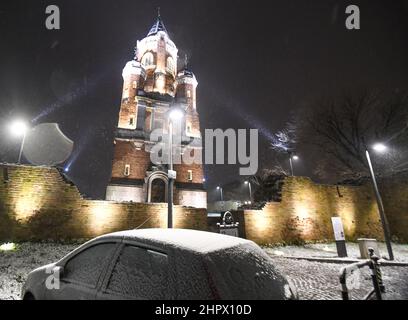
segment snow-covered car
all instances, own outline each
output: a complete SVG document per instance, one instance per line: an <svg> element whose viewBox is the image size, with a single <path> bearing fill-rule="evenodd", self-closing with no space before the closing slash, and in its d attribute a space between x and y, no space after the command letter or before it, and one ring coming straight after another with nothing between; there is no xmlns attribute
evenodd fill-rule
<svg viewBox="0 0 408 320"><path fill-rule="evenodd" d="M45 299L49 300L64 299L92 299L101 300L105 299L192 300L209 300L226 299L230 300L263 299L296 299L296 292L286 278L276 270L269 256L252 241L213 233L189 230L173 229L144 229L119 232L101 236L84 244L56 263L39 268L30 273L23 287L22 299Z"/></svg>

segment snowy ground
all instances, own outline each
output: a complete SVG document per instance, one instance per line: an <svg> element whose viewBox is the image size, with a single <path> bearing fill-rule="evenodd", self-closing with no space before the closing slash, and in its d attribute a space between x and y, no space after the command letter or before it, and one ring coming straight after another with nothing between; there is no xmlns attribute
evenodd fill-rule
<svg viewBox="0 0 408 320"><path fill-rule="evenodd" d="M0 300L11 300L20 299L21 288L29 272L36 268L58 260L78 246L76 245L70 245L31 243L24 243L17 246L17 250L13 251L0 251Z"/></svg>
<svg viewBox="0 0 408 320"><path fill-rule="evenodd" d="M345 265L343 264L290 259L289 256L302 257L336 257L335 244L314 244L312 245L265 248L266 252L271 256L277 268L291 279L297 287L300 299L340 299L341 295L338 277L339 270ZM17 246L17 250L6 252L0 251L0 299L12 300L20 298L21 287L30 271L38 267L58 260L78 246L78 245L43 244L39 243L24 243ZM388 293L387 297L391 299L403 299L408 300L408 267L383 267L383 277ZM372 288L368 271L362 271L360 278L361 283L359 288L352 292L352 298L357 299L362 297ZM398 261L408 261L408 245L394 245L395 256ZM349 257L358 258L359 253L357 244L348 244ZM382 254L386 253L385 247L380 243L380 249Z"/></svg>
<svg viewBox="0 0 408 320"><path fill-rule="evenodd" d="M290 246L278 247L264 248L269 254L277 256L290 257L297 257L320 258L337 258L337 252L335 243L330 243L326 244L309 244L302 246ZM400 262L408 262L408 245L404 244L394 244L392 245L395 258L395 261ZM348 258L359 259L360 257L360 253L359 248L357 243L347 243ZM382 256L387 256L387 250L384 242L378 244L381 257Z"/></svg>

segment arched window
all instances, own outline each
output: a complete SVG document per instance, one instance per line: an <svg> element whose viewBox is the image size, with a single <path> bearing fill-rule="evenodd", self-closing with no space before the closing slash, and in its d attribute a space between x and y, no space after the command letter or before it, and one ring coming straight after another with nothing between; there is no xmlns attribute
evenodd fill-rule
<svg viewBox="0 0 408 320"><path fill-rule="evenodd" d="M174 61L172 57L168 57L167 60L167 70L173 73L174 71Z"/></svg>
<svg viewBox="0 0 408 320"><path fill-rule="evenodd" d="M142 59L142 64L144 67L148 67L154 65L154 57L152 53L150 52L149 52L145 54Z"/></svg>

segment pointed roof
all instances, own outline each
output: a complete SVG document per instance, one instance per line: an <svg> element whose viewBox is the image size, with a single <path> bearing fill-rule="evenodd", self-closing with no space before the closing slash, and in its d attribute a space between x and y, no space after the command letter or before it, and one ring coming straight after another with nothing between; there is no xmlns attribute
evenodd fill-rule
<svg viewBox="0 0 408 320"><path fill-rule="evenodd" d="M184 67L179 74L179 75L183 75L187 76L194 77L194 76L193 72L189 69L188 64L189 62L187 54L185 54L184 63Z"/></svg>
<svg viewBox="0 0 408 320"><path fill-rule="evenodd" d="M167 30L162 20L160 13L160 8L158 8L158 16L156 21L151 28L147 36L149 36L148 37L156 34L161 31L163 31L167 34L168 34Z"/></svg>

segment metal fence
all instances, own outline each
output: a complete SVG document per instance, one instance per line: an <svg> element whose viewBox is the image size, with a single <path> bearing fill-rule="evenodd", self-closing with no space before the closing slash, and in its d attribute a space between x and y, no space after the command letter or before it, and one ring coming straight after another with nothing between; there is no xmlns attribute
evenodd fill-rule
<svg viewBox="0 0 408 320"><path fill-rule="evenodd" d="M382 273L380 268L379 257L374 254L374 249L370 248L368 250L371 259L351 264L341 269L340 274L340 282L342 289L342 300L350 300L350 289L347 284L348 277L354 273L357 270L367 267L370 269L371 277L373 288L363 299L366 300L371 300L373 299L382 300L385 292L385 287L383 283L382 277Z"/></svg>

